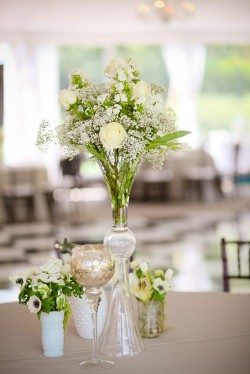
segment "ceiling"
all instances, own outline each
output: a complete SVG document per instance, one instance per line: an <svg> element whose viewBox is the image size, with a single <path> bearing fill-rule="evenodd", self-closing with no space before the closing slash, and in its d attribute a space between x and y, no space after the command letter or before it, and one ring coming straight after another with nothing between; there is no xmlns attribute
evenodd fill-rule
<svg viewBox="0 0 250 374"><path fill-rule="evenodd" d="M196 6L196 11L194 15L183 21L179 20L164 23L156 19L146 21L138 16L135 11L135 4L143 0L41 0L0 0L0 41L9 41L13 42L26 41L32 43L83 44L88 45L111 46L124 43L161 44L176 42L188 43L229 44L250 44L250 0L193 0Z"/></svg>

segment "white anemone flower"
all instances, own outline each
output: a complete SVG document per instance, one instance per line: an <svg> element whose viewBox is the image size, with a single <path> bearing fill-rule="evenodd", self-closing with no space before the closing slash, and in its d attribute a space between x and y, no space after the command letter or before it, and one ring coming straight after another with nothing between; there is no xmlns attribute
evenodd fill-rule
<svg viewBox="0 0 250 374"><path fill-rule="evenodd" d="M160 278L156 278L155 280L154 278L153 284L153 288L161 294L161 295L166 293L166 292L170 291L171 287L169 283L167 282L169 281L163 280Z"/></svg>
<svg viewBox="0 0 250 374"><path fill-rule="evenodd" d="M23 289L26 283L27 278L25 274L23 273L19 274L18 275L9 277L9 279L13 284L17 286L21 289Z"/></svg>
<svg viewBox="0 0 250 374"><path fill-rule="evenodd" d="M31 296L27 303L27 306L30 312L33 313L38 313L41 309L42 304L40 299L36 296Z"/></svg>

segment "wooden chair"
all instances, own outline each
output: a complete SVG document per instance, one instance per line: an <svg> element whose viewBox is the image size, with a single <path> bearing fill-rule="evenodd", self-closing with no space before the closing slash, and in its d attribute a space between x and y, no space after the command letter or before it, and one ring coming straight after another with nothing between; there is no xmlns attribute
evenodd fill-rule
<svg viewBox="0 0 250 374"><path fill-rule="evenodd" d="M5 211L6 221L8 223L14 223L22 221L25 222L33 222L35 219L35 211L34 178L34 172L29 168L10 168L8 177L9 183L5 188L3 192L3 198Z"/></svg>
<svg viewBox="0 0 250 374"><path fill-rule="evenodd" d="M230 284L229 280L232 279L242 279L240 280L246 279L250 281L250 241L240 241L242 240L236 241L228 241L222 238L220 243L221 249L221 255L223 267L223 289L226 293L230 291ZM229 247L234 248L236 256L237 264L237 273L230 273L229 269L228 251ZM248 266L248 274L242 273L242 265L243 261L242 258L242 254L244 247L248 252L247 256Z"/></svg>

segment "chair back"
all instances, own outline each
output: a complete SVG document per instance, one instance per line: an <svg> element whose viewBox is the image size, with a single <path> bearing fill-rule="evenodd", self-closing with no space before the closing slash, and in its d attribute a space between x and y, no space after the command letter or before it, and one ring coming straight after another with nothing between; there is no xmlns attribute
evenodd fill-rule
<svg viewBox="0 0 250 374"><path fill-rule="evenodd" d="M250 241L236 240L234 241L230 240L228 241L223 237L220 244L221 248L221 256L223 268L223 289L226 293L230 291L230 279L242 279L240 280L246 279L250 281ZM229 250L233 250L234 259L234 263L236 266L236 270L230 271L229 264ZM247 260L247 266L244 266L244 270L242 265L246 265ZM244 254L244 259L243 257Z"/></svg>

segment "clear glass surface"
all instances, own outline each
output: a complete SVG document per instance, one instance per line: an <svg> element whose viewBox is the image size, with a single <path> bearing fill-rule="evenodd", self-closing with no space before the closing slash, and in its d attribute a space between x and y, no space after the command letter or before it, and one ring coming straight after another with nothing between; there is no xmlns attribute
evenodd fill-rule
<svg viewBox="0 0 250 374"><path fill-rule="evenodd" d="M151 300L147 302L138 301L138 311L139 327L140 333L143 338L153 338L157 337L164 331L165 327L165 303L158 300Z"/></svg>
<svg viewBox="0 0 250 374"><path fill-rule="evenodd" d="M117 257L129 259L131 257L135 250L136 246L136 240L134 235L131 230L126 227L119 227L115 226L110 229L105 236L104 240L104 244L108 246L111 250L116 259Z"/></svg>
<svg viewBox="0 0 250 374"><path fill-rule="evenodd" d="M86 287L86 300L91 308L91 312L93 325L93 342L92 357L80 363L79 366L84 369L91 370L106 369L114 366L114 361L105 360L98 356L98 342L97 319L97 315L101 292L101 287L111 279L114 273L115 267L115 261L110 249L107 246L98 244L93 244L91 245L83 245L75 247L72 252L71 268L79 283Z"/></svg>
<svg viewBox="0 0 250 374"><path fill-rule="evenodd" d="M119 276L114 286L110 305L109 312L101 348L101 351L109 356L113 357L134 356L144 350L144 346L139 332L131 300L129 295L128 278L128 271L127 273L128 266L127 259L121 258L117 258L117 264L119 271Z"/></svg>

